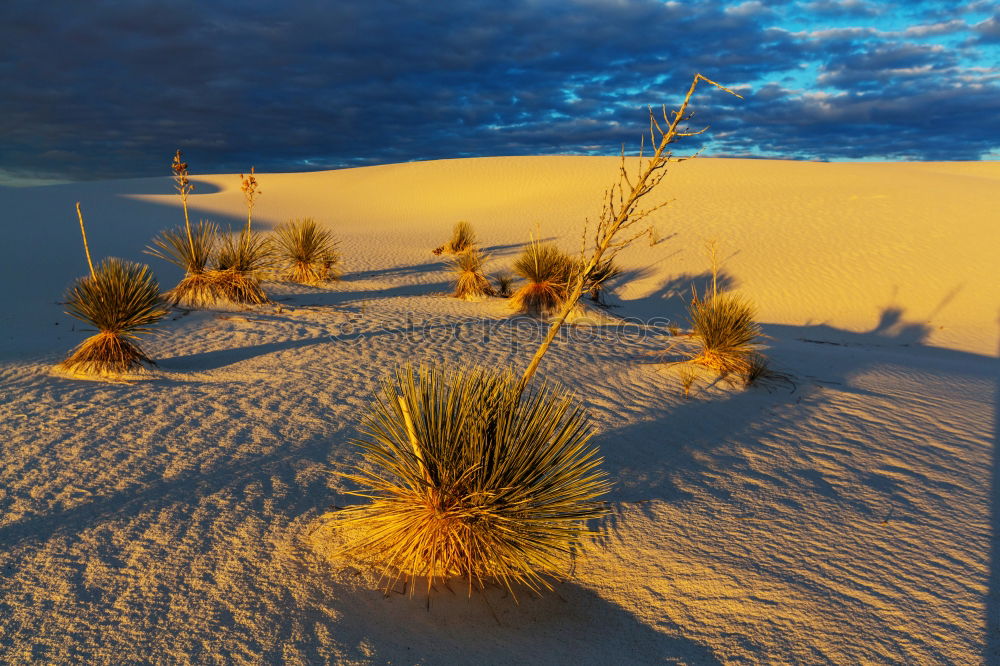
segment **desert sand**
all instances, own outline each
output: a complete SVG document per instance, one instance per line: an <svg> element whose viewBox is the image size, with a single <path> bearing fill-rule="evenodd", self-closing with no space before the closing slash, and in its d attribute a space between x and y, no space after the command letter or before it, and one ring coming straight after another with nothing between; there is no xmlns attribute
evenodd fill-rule
<svg viewBox="0 0 1000 666"><path fill-rule="evenodd" d="M2 225L0 319L0 661L56 663L991 663L1000 660L1000 464L997 453L1000 299L1000 163L825 163L701 158L675 164L656 196L673 201L653 216L662 241L640 240L620 257L624 269L596 323L568 328L543 361L539 375L574 389L600 429L596 440L613 483L610 514L554 591L515 602L499 588L467 598L462 587L436 590L428 610L423 595L381 594L374 573L342 559L325 515L352 500L335 473L360 457L350 440L379 379L401 362L524 367L534 350L532 320L512 317L500 298L473 303L452 299L446 260L431 254L459 219L472 222L493 272L508 266L532 233L576 252L584 219L596 216L618 160L598 157L515 157L448 160L297 174L261 174L255 221L263 230L291 218L314 217L340 238L346 277L324 289L267 283L278 305L242 311L174 311L144 347L160 364L150 380L119 384L64 379L49 372L86 334L58 303L72 279L86 272L73 203L82 202L94 257L118 256L150 263L165 290L180 274L141 251L157 231L184 221L169 177L0 190ZM671 341L665 331L615 323L664 317L682 328L689 289L706 283L705 241L719 242L723 282L756 302L772 361L795 385L745 389L702 381L687 400L659 354ZM238 175L193 176L192 217L238 226L246 220Z"/></svg>

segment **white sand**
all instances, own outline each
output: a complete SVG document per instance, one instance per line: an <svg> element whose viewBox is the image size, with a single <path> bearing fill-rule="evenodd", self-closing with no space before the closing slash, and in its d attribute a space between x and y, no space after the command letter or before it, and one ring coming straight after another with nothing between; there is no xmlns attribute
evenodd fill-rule
<svg viewBox="0 0 1000 666"><path fill-rule="evenodd" d="M798 390L740 390L702 384L690 401L680 397L677 379L647 354L668 344L663 337L560 340L543 362L541 374L575 388L601 429L597 440L614 483L612 514L556 593L515 603L497 591L467 599L459 588L436 595L428 612L421 596L383 599L370 574L332 556L338 539L318 520L331 504L348 502L332 472L358 458L348 441L378 378L402 361L525 365L534 346L515 334L499 300L471 303L448 298L449 275L431 253L459 218L472 222L496 269L507 265L533 230L575 251L583 218L594 215L617 163L611 158L544 157L453 160L305 174L261 174L256 220L265 228L291 217L314 216L343 239L347 279L327 290L269 285L285 311L176 314L145 347L162 365L157 379L126 386L59 379L47 370L85 336L57 303L70 280L86 271L72 203L82 201L94 253L149 261L166 289L179 275L140 251L157 230L183 221L169 178L77 184L0 191L0 214L8 243L0 251L5 292L0 297L0 662L386 663L836 662L979 663L1000 659L1000 629L985 618L1000 613L1000 574L990 552L997 529L997 462L1000 163L837 164L701 159L674 165L660 195L675 200L656 215L663 243L640 241L622 259L628 274L614 284L612 317L681 317L691 280L704 285L704 240L719 239L726 279L757 302L776 366L794 376ZM192 214L237 226L245 219L237 175L196 177Z"/></svg>

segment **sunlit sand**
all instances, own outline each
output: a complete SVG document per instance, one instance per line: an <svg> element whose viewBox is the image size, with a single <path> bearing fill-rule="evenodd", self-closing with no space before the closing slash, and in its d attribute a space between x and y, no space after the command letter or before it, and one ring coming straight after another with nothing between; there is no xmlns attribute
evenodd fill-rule
<svg viewBox="0 0 1000 666"><path fill-rule="evenodd" d="M612 511L551 593L512 600L499 586L468 598L462 585L436 588L428 610L423 595L382 594L373 571L339 556L340 537L322 517L351 500L336 473L359 458L349 441L379 379L403 362L524 368L536 348L540 329L530 318L513 318L503 298L456 299L447 257L432 254L461 219L474 226L490 275L507 268L533 236L578 252L583 221L595 218L619 161L601 157L504 157L436 161L300 174L256 174L262 191L252 211L255 226L266 231L289 219L312 217L340 240L343 280L320 287L265 283L274 306L172 312L142 345L159 367L120 383L80 381L50 371L87 333L58 303L72 280L88 271L72 204L82 201L92 253L148 262L165 290L182 277L174 267L142 253L156 232L184 221L169 177L0 190L4 238L0 318L0 510L0 660L16 662L371 663L638 663L818 662L983 663L987 613L997 613L1000 575L990 552L996 530L998 364L1000 163L821 163L703 158L676 163L654 197L673 201L652 216L660 239L640 239L619 258L624 273L609 285L606 308L591 305L543 359L538 376L573 389L597 424ZM792 383L747 389L700 377L686 398L679 377L658 355L670 344L669 326L684 328L686 301L710 279L704 247L716 240L723 284L755 302L771 361ZM192 176L191 216L239 229L247 220L238 174Z"/></svg>

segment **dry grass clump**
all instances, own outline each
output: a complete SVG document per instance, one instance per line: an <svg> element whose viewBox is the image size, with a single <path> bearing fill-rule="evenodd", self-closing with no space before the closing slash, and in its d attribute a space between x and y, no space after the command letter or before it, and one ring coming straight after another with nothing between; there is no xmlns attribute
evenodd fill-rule
<svg viewBox="0 0 1000 666"><path fill-rule="evenodd" d="M545 315L559 310L568 295L569 287L577 273L577 263L568 255L551 244L532 241L515 261L512 269L527 282L511 296L511 305L515 311L536 315Z"/></svg>
<svg viewBox="0 0 1000 666"><path fill-rule="evenodd" d="M268 299L261 286L261 282L268 269L274 265L274 253L271 244L263 235L249 229L245 229L237 234L231 233L225 236L220 245L216 259L217 269L214 273L216 287L225 298L232 303L250 305L267 303Z"/></svg>
<svg viewBox="0 0 1000 666"><path fill-rule="evenodd" d="M461 371L399 368L394 379L384 379L382 392L361 425L361 438L354 441L363 451L365 464L343 476L362 487L351 494L369 499L371 503L350 507L337 515L357 532L347 552L381 566L387 591L401 579L427 578L428 594L435 579L465 578L470 592L494 581L513 591L514 584L523 584L534 590L550 586L545 578L565 572L570 552L587 532L586 521L605 513L599 497L610 489L595 447L587 445L595 430L570 396L545 386L536 391L524 391L513 374L484 368Z"/></svg>
<svg viewBox="0 0 1000 666"><path fill-rule="evenodd" d="M741 377L745 389L754 386L763 386L770 391L772 387L783 385L795 391L795 384L791 376L785 373L772 369L768 358L760 353L752 353L748 361L748 365L744 373Z"/></svg>
<svg viewBox="0 0 1000 666"><path fill-rule="evenodd" d="M691 337L698 349L690 361L713 370L723 377L730 375L746 376L751 366L751 359L760 346L755 341L762 333L755 319L755 309L751 302L738 294L730 292L714 292L708 298L700 299L695 292L688 308L691 330Z"/></svg>
<svg viewBox="0 0 1000 666"><path fill-rule="evenodd" d="M487 257L474 248L472 248L454 257L451 269L456 273L456 286L453 296L465 300L477 300L494 294L493 288L482 269Z"/></svg>
<svg viewBox="0 0 1000 666"><path fill-rule="evenodd" d="M474 247L477 242L476 236L471 224L466 221L460 221L454 226L450 240L445 244L433 250L434 254L439 255L443 253L452 254L458 254Z"/></svg>
<svg viewBox="0 0 1000 666"><path fill-rule="evenodd" d="M207 221L202 221L193 227L186 228L182 227L167 230L154 237L146 253L174 264L184 270L185 274L181 281L172 289L163 295L164 299L172 305L194 308L212 306L225 296L219 291L216 273L208 267L219 243L219 232L217 224Z"/></svg>
<svg viewBox="0 0 1000 666"><path fill-rule="evenodd" d="M509 298L513 292L512 287L514 278L509 274L504 272L493 276L496 283L495 294L503 298Z"/></svg>
<svg viewBox="0 0 1000 666"><path fill-rule="evenodd" d="M603 303L603 293L606 283L621 275L621 269L615 264L613 256L598 263L587 277L584 288L592 301L599 303Z"/></svg>
<svg viewBox="0 0 1000 666"><path fill-rule="evenodd" d="M321 229L311 217L299 220L292 220L278 226L275 230L275 242L276 260L279 267L279 275L284 279L303 284L317 286L331 280L339 279L340 274L335 268L340 259L336 241L331 231Z"/></svg>
<svg viewBox="0 0 1000 666"><path fill-rule="evenodd" d="M118 376L141 368L144 363L152 364L152 360L145 354L135 341L167 313L160 302L159 287L147 266L114 258L107 258L90 275L79 279L70 287L66 297L67 313L95 327L99 332L82 342L59 367L71 373L100 376Z"/></svg>
<svg viewBox="0 0 1000 666"><path fill-rule="evenodd" d="M690 397L690 394L698 379L698 370L689 363L680 363L675 366L675 372L681 384L682 393L685 398Z"/></svg>

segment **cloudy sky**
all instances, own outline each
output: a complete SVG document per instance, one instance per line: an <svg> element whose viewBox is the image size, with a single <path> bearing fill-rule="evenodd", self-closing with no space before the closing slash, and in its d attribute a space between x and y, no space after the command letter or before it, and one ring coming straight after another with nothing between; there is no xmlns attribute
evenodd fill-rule
<svg viewBox="0 0 1000 666"><path fill-rule="evenodd" d="M293 171L468 156L617 153L622 143L634 148L644 127L646 105L676 104L696 71L741 91L745 101L705 88L695 97L696 123L712 125L705 139L677 146L680 154L703 147L705 155L834 160L1000 160L1000 14L994 2L826 0L745 2L636 0L238 0L3 0L0 4L0 184L168 174L172 151L182 148L194 172Z"/></svg>

